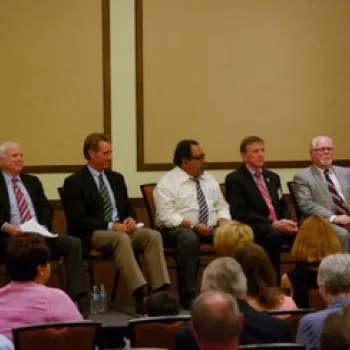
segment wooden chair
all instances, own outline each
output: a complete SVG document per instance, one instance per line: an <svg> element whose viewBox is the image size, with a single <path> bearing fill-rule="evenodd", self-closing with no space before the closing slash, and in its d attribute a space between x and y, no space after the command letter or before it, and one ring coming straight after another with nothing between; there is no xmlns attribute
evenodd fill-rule
<svg viewBox="0 0 350 350"><path fill-rule="evenodd" d="M155 224L156 210L153 196L153 192L156 186L156 183L146 184L140 185L140 187L143 197L151 228L157 229ZM211 256L215 256L216 254L213 244L200 244L200 257L202 261L202 257ZM170 248L164 247L164 253L166 257L170 257L174 260L176 265L176 251L174 248ZM179 284L181 280L177 275L178 286L180 290L180 286ZM199 264L201 264L200 260Z"/></svg>
<svg viewBox="0 0 350 350"><path fill-rule="evenodd" d="M291 330L292 336L293 341L296 341L296 337L300 319L305 315L309 313L313 312L316 310L309 308L300 308L302 309L284 310L270 310L266 311L266 313L272 316L281 315L287 315L291 317L289 317L284 319L288 324Z"/></svg>
<svg viewBox="0 0 350 350"><path fill-rule="evenodd" d="M185 326L191 319L190 315L181 315L177 316L173 316L151 317L128 320L131 338L131 345L134 347L142 347L163 348L173 350L175 347L175 339L177 330Z"/></svg>
<svg viewBox="0 0 350 350"><path fill-rule="evenodd" d="M97 322L86 322L63 322L39 324L15 328L12 331L14 344L16 350L63 350L95 350L97 339L97 334L100 328L101 324Z"/></svg>
<svg viewBox="0 0 350 350"><path fill-rule="evenodd" d="M301 350L306 349L305 345L300 344L288 343L272 343L268 344L258 344L240 345L238 349L240 350L255 349L274 350Z"/></svg>
<svg viewBox="0 0 350 350"><path fill-rule="evenodd" d="M106 251L102 251L94 249L91 249L88 253L84 258L87 264L87 269L84 271L87 271L89 275L90 289L91 291L95 285L95 281L94 264L100 261L109 260L113 257L113 250L111 249ZM115 298L120 275L119 270L116 269L114 277L113 286L111 296L111 300L112 302ZM65 208L64 203L64 191L63 187L59 187L58 191L61 201L63 208Z"/></svg>
<svg viewBox="0 0 350 350"><path fill-rule="evenodd" d="M302 217L302 215L298 207L298 206L295 194L296 190L296 182L294 181L288 181L287 184L294 208L295 213L298 223L301 223Z"/></svg>

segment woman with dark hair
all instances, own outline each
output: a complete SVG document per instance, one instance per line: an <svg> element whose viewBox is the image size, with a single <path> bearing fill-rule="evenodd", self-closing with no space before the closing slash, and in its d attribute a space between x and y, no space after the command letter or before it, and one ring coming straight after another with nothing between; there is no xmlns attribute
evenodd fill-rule
<svg viewBox="0 0 350 350"><path fill-rule="evenodd" d="M49 262L50 254L49 249L40 236L31 234L18 236L12 239L8 245L5 260L7 269L12 281L0 290L0 333L12 340L11 328L38 323L68 321L81 321L82 317L77 308L67 294L59 289L46 287L45 284L49 279L51 271L51 267Z"/></svg>
<svg viewBox="0 0 350 350"><path fill-rule="evenodd" d="M247 301L250 305L250 306L259 311L269 310L296 309L297 307L293 299L285 294L282 289L277 287L276 274L268 255L262 247L254 243L250 243L237 249L235 256L235 258L241 265L247 279L248 290L247 293ZM282 318L287 316L286 315L278 317Z"/></svg>

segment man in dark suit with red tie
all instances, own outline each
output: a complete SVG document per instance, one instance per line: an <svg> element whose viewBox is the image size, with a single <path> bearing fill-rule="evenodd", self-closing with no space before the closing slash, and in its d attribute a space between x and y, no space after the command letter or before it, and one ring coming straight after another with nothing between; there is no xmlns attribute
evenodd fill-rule
<svg viewBox="0 0 350 350"><path fill-rule="evenodd" d="M265 160L265 143L260 137L254 136L249 136L242 140L240 147L240 151L243 163L237 170L229 174L226 178L226 192L227 200L230 206L232 218L248 224L252 227L256 243L260 244L268 253L278 275L279 274L280 256L280 248L282 243L286 236L294 235L297 230L297 224L293 221L284 201L279 176L275 173L267 170L263 168Z"/></svg>
<svg viewBox="0 0 350 350"><path fill-rule="evenodd" d="M46 227L50 232L52 225L53 211L46 197L40 180L35 176L23 173L23 155L22 150L19 144L12 142L8 142L0 145L0 161L1 167L0 182L0 257L4 252L7 243L13 236L17 236L23 234L20 225L28 220L33 219ZM47 238L46 243L54 256L63 256L65 259L65 264L67 271L67 291L71 298L78 303L81 313L87 313L87 291L85 285L85 281L82 258L80 239L69 236L59 236L55 238Z"/></svg>

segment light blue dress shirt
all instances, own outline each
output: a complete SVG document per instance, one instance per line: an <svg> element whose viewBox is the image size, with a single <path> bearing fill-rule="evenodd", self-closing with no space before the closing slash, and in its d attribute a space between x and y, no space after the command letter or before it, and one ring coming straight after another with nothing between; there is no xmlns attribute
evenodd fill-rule
<svg viewBox="0 0 350 350"><path fill-rule="evenodd" d="M9 339L4 336L0 334L0 350L13 350L15 349L13 344Z"/></svg>
<svg viewBox="0 0 350 350"><path fill-rule="evenodd" d="M4 178L6 184L9 197L10 211L10 224L20 225L22 222L20 213L18 205L15 194L13 188L13 184L12 179L13 177L3 172L2 174ZM37 220L34 207L31 198L20 177L21 176L16 176L18 180L17 184L19 188L22 192L26 201L28 208L33 219Z"/></svg>
<svg viewBox="0 0 350 350"><path fill-rule="evenodd" d="M106 186L108 192L112 207L112 222L108 222L108 229L112 229L113 223L115 222L119 222L120 220L118 212L114 195L109 182L104 172L99 172L90 166L88 164L87 166L96 184L98 191L100 191L99 186L99 175L102 174L103 180Z"/></svg>

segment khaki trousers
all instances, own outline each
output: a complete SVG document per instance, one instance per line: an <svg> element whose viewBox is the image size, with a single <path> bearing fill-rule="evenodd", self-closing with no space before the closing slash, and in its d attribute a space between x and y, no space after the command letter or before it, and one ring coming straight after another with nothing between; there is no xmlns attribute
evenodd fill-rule
<svg viewBox="0 0 350 350"><path fill-rule="evenodd" d="M149 272L150 286L154 290L166 284L170 284L170 279L168 273L166 262L164 256L162 239L159 232L148 228L140 228L129 234L122 232L118 232L111 230L98 230L93 233L92 240L92 247L95 249L102 249L111 245L114 252L113 258L114 262L126 284L129 292L132 293L138 288L147 283L134 256L134 249L143 251L144 261Z"/></svg>

